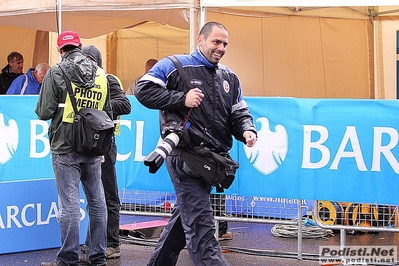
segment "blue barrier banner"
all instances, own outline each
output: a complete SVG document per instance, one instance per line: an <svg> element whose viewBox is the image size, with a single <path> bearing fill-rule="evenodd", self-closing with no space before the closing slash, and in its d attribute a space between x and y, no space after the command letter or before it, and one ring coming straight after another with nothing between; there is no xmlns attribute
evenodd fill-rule
<svg viewBox="0 0 399 266"><path fill-rule="evenodd" d="M399 31L396 31L396 93L396 98L399 99Z"/></svg>
<svg viewBox="0 0 399 266"><path fill-rule="evenodd" d="M0 182L7 181L33 180L53 177L50 155L50 149L47 132L49 123L45 121L38 120L34 111L38 96L10 96L0 96Z"/></svg>
<svg viewBox="0 0 399 266"><path fill-rule="evenodd" d="M247 97L247 101L258 130L258 142L254 147L248 148L242 143L235 141L231 154L240 164L234 183L226 193L231 195L256 197L258 200L266 197L279 198L352 202L363 202L399 205L399 195L389 189L399 187L398 175L399 171L398 154L399 102L394 100L307 99L285 98ZM28 218L27 224L21 223L22 229L14 224L22 219L21 212L15 214L14 207L21 211L25 205L29 213L39 205L45 205L58 200L54 186L51 194L43 193L43 181L48 186L46 191L51 190L47 182L53 183L50 148L47 133L49 121L39 121L34 111L38 96L0 96L0 179L2 198L7 197L0 207L0 238L14 230L25 234L34 218ZM119 191L140 190L174 192L164 164L155 174L150 174L143 160L160 142L158 111L145 108L132 96L128 96L132 104L132 114L121 116L121 135L116 137L118 156L116 165ZM56 223L55 217L50 216L50 223ZM29 201L23 201L27 194L29 189ZM59 235L54 233L56 240L59 244ZM42 225L41 229L51 225ZM31 236L37 238L37 232ZM7 224L13 225L8 229Z"/></svg>
<svg viewBox="0 0 399 266"><path fill-rule="evenodd" d="M231 156L241 163L234 183L227 193L245 196L259 196L301 199L318 199L338 201L352 201L375 202L383 204L399 204L399 199L396 193L391 194L389 188L398 185L397 173L399 173L398 152L399 103L395 100L306 99L257 97L247 99L258 133L258 142L253 148L247 148L243 143L235 141ZM34 110L38 96L0 96L0 182L5 182L46 179L53 179L47 131L49 122L38 120ZM146 190L174 192L164 164L155 174L150 174L147 167L143 164L143 159L156 147L160 140L159 134L158 111L145 108L133 96L129 96L132 106L132 113L121 117L121 134L115 138L118 147L117 170L119 190Z"/></svg>
<svg viewBox="0 0 399 266"><path fill-rule="evenodd" d="M395 204L399 203L397 193L390 193L390 188L398 186L397 174L399 170L398 156L398 102L393 100L361 100L329 99L257 98L248 100L259 131L258 142L255 147L248 149L241 145L239 156L240 161L238 194L301 199L318 199L353 202L369 202Z"/></svg>
<svg viewBox="0 0 399 266"><path fill-rule="evenodd" d="M0 209L0 254L19 252L52 248L56 248L61 246L61 237L59 227L56 216L58 212L57 191L55 185L54 180L48 179L46 180L37 180L17 182L6 182L0 183L1 206ZM88 221L86 210L86 202L84 197L82 197L80 208L81 217L80 234L80 243L83 244L85 240ZM81 195L83 195L83 191L81 190Z"/></svg>

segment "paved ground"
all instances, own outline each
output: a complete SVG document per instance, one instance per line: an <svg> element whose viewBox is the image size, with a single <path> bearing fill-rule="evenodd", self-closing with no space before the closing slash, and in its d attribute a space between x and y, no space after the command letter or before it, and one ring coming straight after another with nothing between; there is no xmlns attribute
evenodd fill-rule
<svg viewBox="0 0 399 266"><path fill-rule="evenodd" d="M292 265L303 266L307 266L320 265L317 259L317 255L319 251L319 246L334 245L340 245L340 237L338 232L325 238L310 238L304 239L300 248L302 251L302 259L298 259L298 242L296 238L276 237L270 232L274 225L266 224L244 223L230 222L229 226L234 236L232 240L226 240L221 242L225 253L224 253L231 266L288 266ZM125 237L122 242L121 247L122 258L107 261L107 266L144 266L148 261L153 250L153 246L156 239L141 240ZM54 261L57 249L50 249L20 253L0 255L0 266L19 265L39 266L42 261ZM399 242L399 233L379 232L381 233L367 233L347 234L346 239L346 245L366 245L370 246L383 245L397 245ZM182 250L177 266L193 266L186 250ZM121 218L121 223L128 221L131 222L141 222L143 217L124 217ZM151 217L146 219L154 220L159 218Z"/></svg>

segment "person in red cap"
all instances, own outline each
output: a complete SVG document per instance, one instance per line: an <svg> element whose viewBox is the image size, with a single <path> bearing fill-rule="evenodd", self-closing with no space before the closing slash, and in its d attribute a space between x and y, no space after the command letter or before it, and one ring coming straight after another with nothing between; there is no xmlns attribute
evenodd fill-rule
<svg viewBox="0 0 399 266"><path fill-rule="evenodd" d="M62 49L63 47L67 45L71 45L76 47L80 47L81 49L81 44L79 35L76 32L68 30L69 31L65 31L58 36L57 43L58 49Z"/></svg>
<svg viewBox="0 0 399 266"><path fill-rule="evenodd" d="M94 62L86 58L81 51L81 43L79 35L73 31L65 31L59 35L57 42L59 52L62 58L61 62L48 70L44 78L35 111L40 120L51 120L49 131L49 137L52 155L52 162L55 180L59 198L59 210L57 214L57 218L60 227L62 244L57 254L56 262L43 262L41 266L70 265L106 265L106 259L105 252L106 246L107 212L105 198L101 178L101 156L89 156L78 153L72 149L72 127L74 115L66 84L71 84L76 100L79 109L83 107L96 108L106 111L109 117L113 117L107 80L105 71ZM79 189L80 181L86 197L90 231L86 241L87 249L84 257L80 258L79 231L81 212Z"/></svg>

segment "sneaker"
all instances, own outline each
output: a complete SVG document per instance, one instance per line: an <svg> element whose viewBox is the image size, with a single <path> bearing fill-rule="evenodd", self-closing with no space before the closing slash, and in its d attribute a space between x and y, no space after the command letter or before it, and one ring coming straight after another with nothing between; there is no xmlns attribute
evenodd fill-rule
<svg viewBox="0 0 399 266"><path fill-rule="evenodd" d="M43 262L39 265L42 266L57 266L57 263L55 262Z"/></svg>
<svg viewBox="0 0 399 266"><path fill-rule="evenodd" d="M79 260L79 266L104 266L108 265L106 263L100 264L93 264L87 259L83 256L79 258L80 262Z"/></svg>
<svg viewBox="0 0 399 266"><path fill-rule="evenodd" d="M91 265L89 260L85 259L87 258L83 256L79 258L79 266L82 266Z"/></svg>
<svg viewBox="0 0 399 266"><path fill-rule="evenodd" d="M81 247L81 251L82 253L86 253L87 246L86 245L82 245Z"/></svg>
<svg viewBox="0 0 399 266"><path fill-rule="evenodd" d="M119 246L118 246L114 248L112 247L107 247L106 250L106 259L115 259L121 257L120 248Z"/></svg>
<svg viewBox="0 0 399 266"><path fill-rule="evenodd" d="M219 236L218 239L219 241L228 240L232 240L233 236L232 232L226 232L226 233Z"/></svg>

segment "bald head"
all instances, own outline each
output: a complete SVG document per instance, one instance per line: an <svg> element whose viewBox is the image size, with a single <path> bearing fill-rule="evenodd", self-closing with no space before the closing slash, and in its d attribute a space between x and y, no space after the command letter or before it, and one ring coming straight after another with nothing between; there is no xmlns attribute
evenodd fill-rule
<svg viewBox="0 0 399 266"><path fill-rule="evenodd" d="M37 64L33 74L36 80L37 80L39 84L42 84L43 79L47 72L50 67L47 63L43 62L38 64Z"/></svg>

